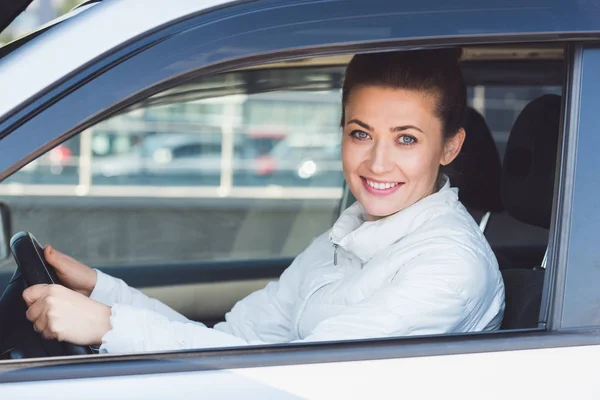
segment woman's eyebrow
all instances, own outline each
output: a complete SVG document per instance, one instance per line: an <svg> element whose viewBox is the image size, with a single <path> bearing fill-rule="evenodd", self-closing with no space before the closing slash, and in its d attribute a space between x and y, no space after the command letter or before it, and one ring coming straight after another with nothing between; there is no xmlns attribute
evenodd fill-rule
<svg viewBox="0 0 600 400"><path fill-rule="evenodd" d="M417 127L413 125L402 125L404 126L400 126L393 128L390 129L391 132L400 132L412 129L416 130L422 133L424 133L422 130Z"/></svg>
<svg viewBox="0 0 600 400"><path fill-rule="evenodd" d="M347 124L355 123L356 124L367 130L371 131L375 130L372 127L365 123L357 119L353 119L349 121L348 120Z"/></svg>
<svg viewBox="0 0 600 400"><path fill-rule="evenodd" d="M413 125L405 125L396 127L390 129L390 132L400 132L412 129L416 130L422 133L424 133L421 129ZM349 121L348 120L347 124L355 123L356 124L367 130L372 131L375 129L373 128L367 124L357 119L353 119Z"/></svg>

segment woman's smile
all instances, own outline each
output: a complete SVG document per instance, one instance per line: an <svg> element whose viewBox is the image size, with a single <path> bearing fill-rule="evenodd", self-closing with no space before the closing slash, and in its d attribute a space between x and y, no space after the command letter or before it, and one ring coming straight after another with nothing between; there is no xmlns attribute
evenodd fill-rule
<svg viewBox="0 0 600 400"><path fill-rule="evenodd" d="M441 122L435 113L437 99L435 95L415 90L395 89L375 86L362 86L352 91L345 109L346 121L342 143L342 156L344 175L350 189L372 220L391 215L413 204L433 192L438 177L439 165L443 163L444 141Z"/></svg>
<svg viewBox="0 0 600 400"><path fill-rule="evenodd" d="M384 196L389 195L397 191L405 182L385 181L376 180L371 178L361 177L361 179L366 190L371 194L379 196Z"/></svg>

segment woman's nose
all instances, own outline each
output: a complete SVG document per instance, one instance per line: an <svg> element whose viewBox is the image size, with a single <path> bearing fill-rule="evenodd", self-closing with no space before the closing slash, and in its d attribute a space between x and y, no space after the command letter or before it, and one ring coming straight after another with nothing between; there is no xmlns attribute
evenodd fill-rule
<svg viewBox="0 0 600 400"><path fill-rule="evenodd" d="M371 152L370 167L371 171L375 174L381 175L390 172L394 167L394 163L392 158L393 154L392 149L385 143L378 142L380 143L375 142Z"/></svg>

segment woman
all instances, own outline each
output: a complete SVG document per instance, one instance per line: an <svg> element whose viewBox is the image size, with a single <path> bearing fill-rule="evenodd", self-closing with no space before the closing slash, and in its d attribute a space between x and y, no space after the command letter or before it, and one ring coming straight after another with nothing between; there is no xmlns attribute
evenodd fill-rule
<svg viewBox="0 0 600 400"><path fill-rule="evenodd" d="M500 326L504 308L504 287L495 257L478 226L458 200L456 189L450 188L449 179L439 170L457 157L465 137L462 123L466 110L466 90L458 63L459 53L453 49L356 55L347 68L342 97L342 156L344 176L357 202L343 212L332 228L314 240L283 273L279 280L239 301L220 323L211 329L188 319L156 300L151 299L117 279L90 268L47 246L45 256L67 288L54 285L36 285L22 294L28 305L27 317L43 336L82 345L101 344L100 351L109 353L216 347L255 344L319 341L493 330Z"/></svg>

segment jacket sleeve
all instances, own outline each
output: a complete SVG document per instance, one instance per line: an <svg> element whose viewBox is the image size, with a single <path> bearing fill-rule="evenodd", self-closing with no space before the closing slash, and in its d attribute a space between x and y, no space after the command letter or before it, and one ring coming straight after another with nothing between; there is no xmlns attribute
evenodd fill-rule
<svg viewBox="0 0 600 400"><path fill-rule="evenodd" d="M164 316L169 320L183 322L192 322L184 316L158 300L150 298L138 290L128 286L123 280L110 276L97 269L97 280L96 285L90 296L91 299L102 303L110 307L120 304L132 306L153 311Z"/></svg>
<svg viewBox="0 0 600 400"><path fill-rule="evenodd" d="M305 342L346 340L398 336L438 334L466 330L489 316L482 315L502 287L488 277L480 257L467 257L463 254L445 254L439 252L419 257L403 268L388 285L371 296L349 307L341 314L322 321L308 337L294 341L291 332L290 310L296 293L297 280L301 278L298 266L302 261L300 257L283 274L279 282L270 283L267 287L250 295L238 303L227 316L227 321L217 325L212 329L190 323L169 320L165 317L149 310L118 304L112 307L111 325L113 329L105 335L100 351L113 353L241 346L286 342L296 343Z"/></svg>
<svg viewBox="0 0 600 400"><path fill-rule="evenodd" d="M163 307L155 304L151 307L147 297L143 298L135 294L136 301L132 303L134 293L131 288L122 290L121 296L107 296L114 301L111 305L111 330L103 337L100 351L108 353L121 353L200 348L225 347L288 342L292 341L291 332L293 306L298 296L298 289L306 253L310 251L310 247L300 254L282 274L278 281L271 282L261 289L240 300L225 317L225 321L217 324L212 328L186 320L170 318Z"/></svg>
<svg viewBox="0 0 600 400"><path fill-rule="evenodd" d="M382 337L439 334L471 330L497 317L497 309L489 306L499 298L498 291L503 289L502 285L488 274L488 261L475 254L451 254L441 251L421 256L411 261L410 265L405 265L389 284L371 296L348 308L341 314L321 322L309 336L298 342L362 339ZM493 315L488 315L491 309Z"/></svg>

